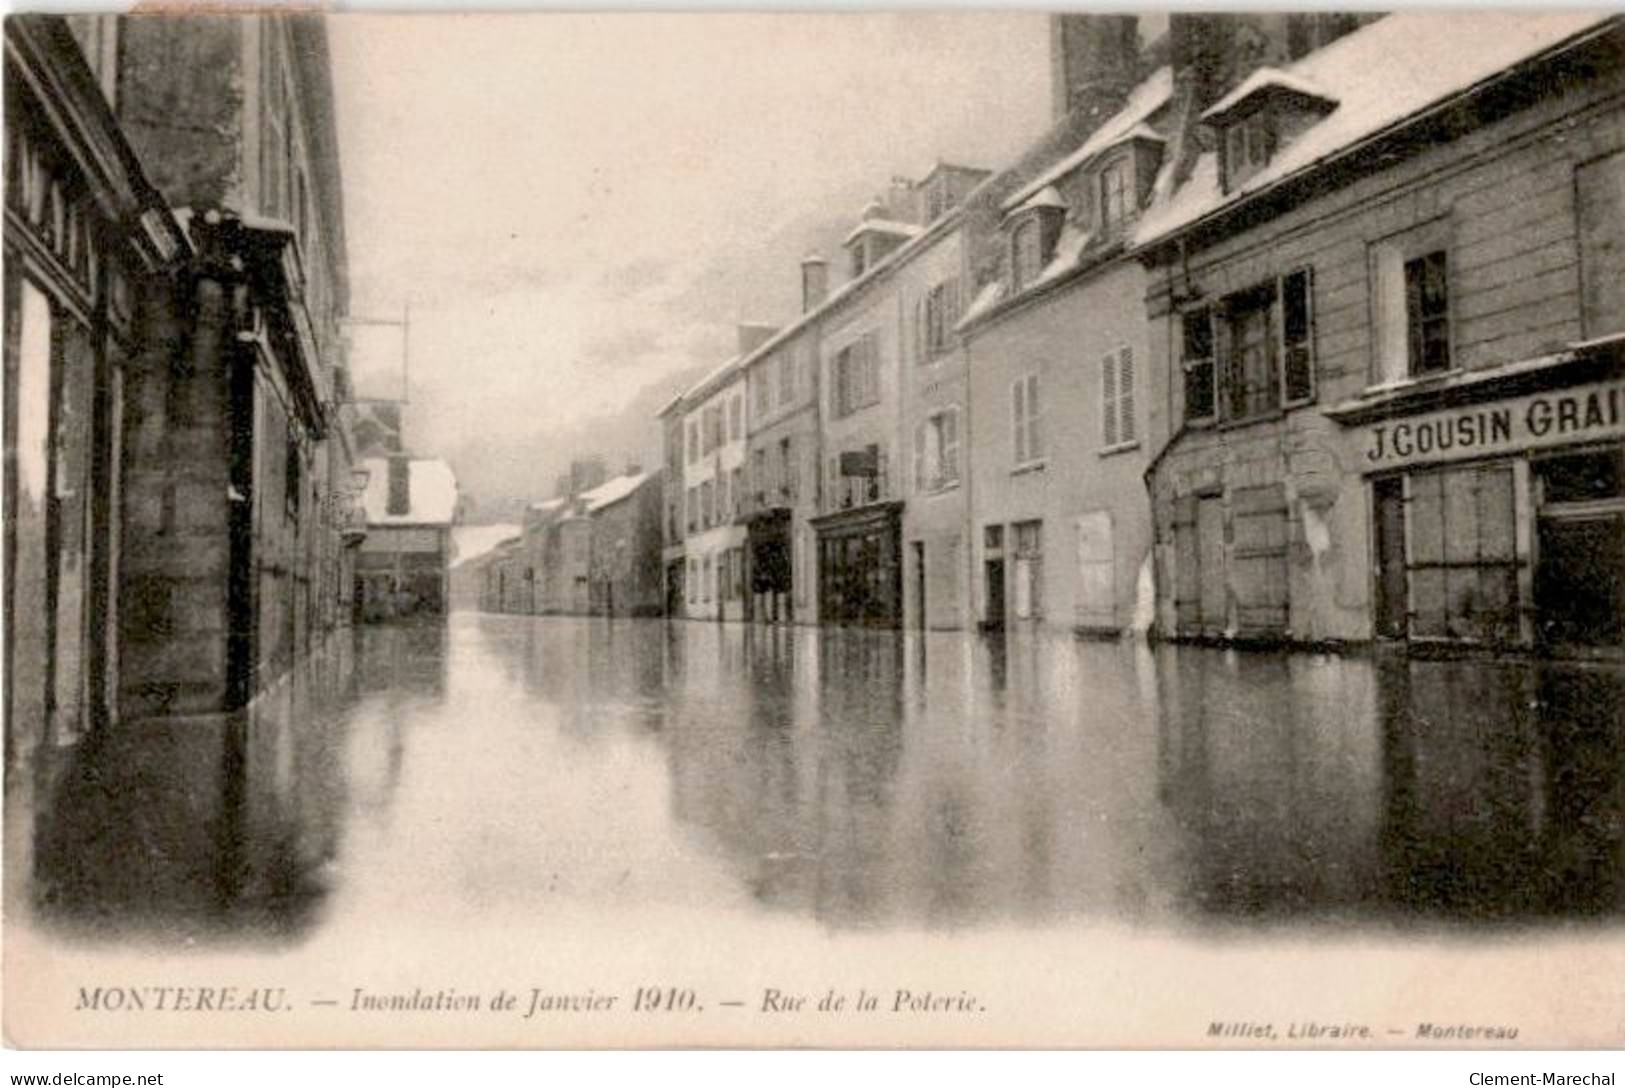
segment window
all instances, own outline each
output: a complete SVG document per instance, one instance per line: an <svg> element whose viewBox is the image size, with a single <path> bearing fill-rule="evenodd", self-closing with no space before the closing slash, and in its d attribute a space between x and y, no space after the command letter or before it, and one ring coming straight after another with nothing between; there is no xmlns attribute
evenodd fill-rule
<svg viewBox="0 0 1625 1088"><path fill-rule="evenodd" d="M1012 384L1012 405L1015 466L1019 467L1039 462L1043 457L1042 426L1042 410L1038 374L1028 374Z"/></svg>
<svg viewBox="0 0 1625 1088"><path fill-rule="evenodd" d="M1267 111L1259 111L1230 125L1225 133L1225 187L1227 191L1240 184L1266 166L1276 150L1277 143L1274 124Z"/></svg>
<svg viewBox="0 0 1625 1088"><path fill-rule="evenodd" d="M762 367L753 372L751 379L753 387L753 409L759 418L766 415L770 408L770 380L766 368Z"/></svg>
<svg viewBox="0 0 1625 1088"><path fill-rule="evenodd" d="M691 464L699 457L699 446L698 425L696 421L690 420L687 425L687 463Z"/></svg>
<svg viewBox="0 0 1625 1088"><path fill-rule="evenodd" d="M1395 383L1451 369L1449 274L1449 221L1441 218L1371 244L1369 251L1369 270L1375 335L1372 380L1378 385Z"/></svg>
<svg viewBox="0 0 1625 1088"><path fill-rule="evenodd" d="M299 514L302 483L302 461L299 446L296 438L290 429L286 440L284 489L285 507L288 517L297 518Z"/></svg>
<svg viewBox="0 0 1625 1088"><path fill-rule="evenodd" d="M1216 377L1211 315L1209 307L1202 307L1182 314L1182 367L1184 378L1184 415L1187 422L1209 421L1215 415Z"/></svg>
<svg viewBox="0 0 1625 1088"><path fill-rule="evenodd" d="M780 358L778 364L779 394L779 405L784 406L792 403L796 395L796 370L794 354L787 350Z"/></svg>
<svg viewBox="0 0 1625 1088"><path fill-rule="evenodd" d="M779 459L778 486L781 497L793 502L796 498L796 468L793 453L793 445L791 437L784 437L779 444Z"/></svg>
<svg viewBox="0 0 1625 1088"><path fill-rule="evenodd" d="M1118 159L1108 164L1101 170L1099 183L1100 187L1101 227L1103 231L1110 232L1120 227L1128 216L1128 163L1126 159Z"/></svg>
<svg viewBox="0 0 1625 1088"><path fill-rule="evenodd" d="M1220 408L1227 420L1242 420L1272 412L1280 406L1280 394L1272 319L1273 315L1274 291L1272 286L1231 295L1226 301L1225 312L1218 329L1221 351L1220 379L1223 389Z"/></svg>
<svg viewBox="0 0 1625 1088"><path fill-rule="evenodd" d="M953 345L954 328L959 319L961 302L958 277L952 277L928 290L921 304L917 333L919 350L918 358L920 362L929 362L950 351Z"/></svg>
<svg viewBox="0 0 1625 1088"><path fill-rule="evenodd" d="M918 494L936 491L959 483L958 408L951 408L929 416L918 425L915 432L914 467L915 489Z"/></svg>
<svg viewBox="0 0 1625 1088"><path fill-rule="evenodd" d="M1036 281L1042 270L1044 262L1042 250L1041 225L1037 217L1033 216L1016 225L1012 237L1012 291L1017 292Z"/></svg>
<svg viewBox="0 0 1625 1088"><path fill-rule="evenodd" d="M757 504L766 504L771 485L768 475L767 450L759 446L752 454L753 484Z"/></svg>
<svg viewBox="0 0 1625 1088"><path fill-rule="evenodd" d="M729 402L729 418L728 437L730 441L737 441L742 437L743 419L743 396L737 393Z"/></svg>
<svg viewBox="0 0 1625 1088"><path fill-rule="evenodd" d="M840 350L833 361L831 398L833 415L838 419L879 401L879 383L877 341L873 333L867 334Z"/></svg>
<svg viewBox="0 0 1625 1088"><path fill-rule="evenodd" d="M726 520L731 521L737 517L744 498L744 473L743 466L736 466L731 471L729 492L731 500L727 507Z"/></svg>
<svg viewBox="0 0 1625 1088"><path fill-rule="evenodd" d="M710 529L716 523L715 489L713 481L707 481L701 484L701 530Z"/></svg>
<svg viewBox="0 0 1625 1088"><path fill-rule="evenodd" d="M1101 359L1102 394L1103 444L1108 447L1133 442L1136 437L1136 424L1134 410L1134 365L1132 347L1125 345L1116 351L1108 353Z"/></svg>
<svg viewBox="0 0 1625 1088"><path fill-rule="evenodd" d="M1580 248L1581 294L1583 333L1588 339L1625 330L1625 293L1619 290L1620 281L1625 280L1625 151L1617 151L1607 156L1578 166L1575 171L1576 214Z"/></svg>
<svg viewBox="0 0 1625 1088"><path fill-rule="evenodd" d="M1406 316L1410 370L1413 375L1429 374L1449 370L1450 364L1447 266L1445 251L1437 250L1405 262L1404 270L1406 297Z"/></svg>
<svg viewBox="0 0 1625 1088"><path fill-rule="evenodd" d="M1182 363L1185 380L1185 419L1197 423L1217 416L1225 421L1245 421L1313 400L1313 325L1311 269L1304 268L1224 298L1215 306L1190 311L1182 316Z"/></svg>

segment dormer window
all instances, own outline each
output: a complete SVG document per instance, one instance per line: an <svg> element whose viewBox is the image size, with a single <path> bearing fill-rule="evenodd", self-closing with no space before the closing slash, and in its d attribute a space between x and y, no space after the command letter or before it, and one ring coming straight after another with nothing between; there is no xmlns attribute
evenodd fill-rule
<svg viewBox="0 0 1625 1088"><path fill-rule="evenodd" d="M1037 281L1053 256L1068 207L1053 187L1046 188L1015 210L1006 221L1010 232L1011 293L1019 292Z"/></svg>
<svg viewBox="0 0 1625 1088"><path fill-rule="evenodd" d="M1243 183L1269 163L1277 148L1277 141L1272 118L1267 110L1262 110L1234 122L1226 129L1224 169L1227 189L1231 189Z"/></svg>
<svg viewBox="0 0 1625 1088"><path fill-rule="evenodd" d="M1013 289L1019 291L1036 280L1046 264L1042 250L1041 226L1037 216L1029 216L1015 226L1012 236L1012 255Z"/></svg>
<svg viewBox="0 0 1625 1088"><path fill-rule="evenodd" d="M1118 158L1106 164L1099 173L1100 205L1100 225L1102 232L1112 232L1120 229L1130 213L1131 201L1130 176L1130 164L1126 158Z"/></svg>
<svg viewBox="0 0 1625 1088"><path fill-rule="evenodd" d="M1289 71L1266 67L1257 70L1203 114L1203 120L1217 128L1220 134L1221 168L1224 191L1231 192L1264 169L1295 137L1337 108L1339 102L1304 78Z"/></svg>

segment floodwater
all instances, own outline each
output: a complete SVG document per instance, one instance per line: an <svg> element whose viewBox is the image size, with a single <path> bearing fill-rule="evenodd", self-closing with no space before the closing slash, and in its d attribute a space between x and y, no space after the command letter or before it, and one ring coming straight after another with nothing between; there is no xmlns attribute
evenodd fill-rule
<svg viewBox="0 0 1625 1088"><path fill-rule="evenodd" d="M453 918L471 933L551 908L741 911L835 931L1065 925L1080 920L1175 928L1278 922L1399 927L1617 918L1625 909L1625 671L1614 665L1269 653L1084 641L1060 634L908 633L460 613L443 626L358 627L263 700L237 736L216 835L200 840L217 854L175 870L212 889L202 910L172 896L167 927L188 934L201 919L280 939ZM130 849L110 847L43 897L62 919L120 917L131 880L92 880L128 863ZM163 840L163 802L144 796L145 841ZM97 841L123 820L99 813Z"/></svg>

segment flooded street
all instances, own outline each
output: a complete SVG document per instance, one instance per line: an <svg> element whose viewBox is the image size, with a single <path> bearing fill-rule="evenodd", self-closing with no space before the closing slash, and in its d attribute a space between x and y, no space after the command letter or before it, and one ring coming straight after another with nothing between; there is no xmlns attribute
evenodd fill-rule
<svg viewBox="0 0 1625 1088"><path fill-rule="evenodd" d="M361 627L329 704L271 700L248 732L244 825L253 843L281 842L278 865L302 870L296 880L239 882L255 908L237 918L336 939L358 928L455 918L471 931L558 911L727 908L831 931L1105 922L1162 928L1258 920L1410 926L1469 919L1618 914L1625 906L1625 791L1619 670L1574 665L1272 654L1082 641L1063 636L914 635L782 627L455 614L448 626Z"/></svg>

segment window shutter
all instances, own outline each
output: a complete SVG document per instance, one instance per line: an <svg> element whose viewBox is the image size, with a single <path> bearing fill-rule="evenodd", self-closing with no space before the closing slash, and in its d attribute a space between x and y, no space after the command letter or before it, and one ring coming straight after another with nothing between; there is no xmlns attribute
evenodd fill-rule
<svg viewBox="0 0 1625 1088"><path fill-rule="evenodd" d="M1126 443L1136 438L1136 425L1134 405L1134 368L1132 347L1125 346L1119 351L1118 360L1120 368L1118 382L1118 424L1119 440Z"/></svg>
<svg viewBox="0 0 1625 1088"><path fill-rule="evenodd" d="M1283 277L1281 287L1282 309L1282 384L1284 401L1288 404L1311 401L1314 395L1314 334L1312 269L1307 267L1292 272Z"/></svg>
<svg viewBox="0 0 1625 1088"><path fill-rule="evenodd" d="M913 473L916 492L925 492L928 488L928 482L925 475L925 455L926 433L931 421L927 420L917 425L914 436L914 464Z"/></svg>
<svg viewBox="0 0 1625 1088"><path fill-rule="evenodd" d="M957 409L951 409L942 415L941 462L940 475L944 480L955 481L959 480L958 460Z"/></svg>
<svg viewBox="0 0 1625 1088"><path fill-rule="evenodd" d="M1118 441L1116 376L1117 362L1115 354L1109 353L1101 359L1102 391L1101 399L1103 427L1103 444L1107 446L1115 445Z"/></svg>
<svg viewBox="0 0 1625 1088"><path fill-rule="evenodd" d="M1025 436L1025 401L1026 379L1016 380L1012 388L1012 413L1014 444L1014 459L1017 464L1023 463L1027 460Z"/></svg>
<svg viewBox="0 0 1625 1088"><path fill-rule="evenodd" d="M1044 450L1042 428L1042 409L1040 397L1039 378L1036 373L1027 377L1028 386L1026 398L1027 416L1027 451L1029 459L1036 460L1042 457Z"/></svg>

